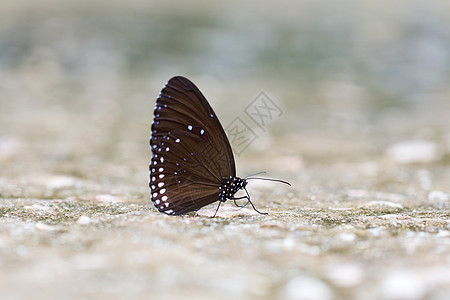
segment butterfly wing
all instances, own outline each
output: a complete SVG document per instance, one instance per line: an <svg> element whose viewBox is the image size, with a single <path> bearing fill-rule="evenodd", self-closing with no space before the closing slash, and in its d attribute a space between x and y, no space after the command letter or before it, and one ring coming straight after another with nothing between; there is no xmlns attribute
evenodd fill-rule
<svg viewBox="0 0 450 300"><path fill-rule="evenodd" d="M218 200L222 178L236 175L234 158L230 144L224 130L212 108L198 88L189 80L178 75L169 80L161 92L156 103L150 143L152 154L152 159L150 165L150 184L152 201L160 212L177 215L193 211Z"/></svg>

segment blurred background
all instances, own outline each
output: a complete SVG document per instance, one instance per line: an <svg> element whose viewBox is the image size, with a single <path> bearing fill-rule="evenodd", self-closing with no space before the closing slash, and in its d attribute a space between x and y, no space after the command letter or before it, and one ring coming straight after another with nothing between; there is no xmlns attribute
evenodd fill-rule
<svg viewBox="0 0 450 300"><path fill-rule="evenodd" d="M165 82L174 75L183 75L195 82L208 98L219 115L224 126L243 113L246 106L263 90L280 104L284 114L269 126L268 132L257 132L259 138L242 157L253 156L252 150L302 153L308 157L308 149L321 135L326 140L343 140L349 145L356 140L370 139L364 153L376 153L394 141L416 139L430 141L434 159L448 161L449 143L449 107L450 31L449 26L450 4L440 1L306 1L222 1L211 3L207 1L115 1L106 3L99 1L4 1L0 13L0 161L37 161L50 171L88 174L98 165L91 162L106 162L133 165L130 161L137 159L136 166L147 163L149 153L147 143L155 98ZM327 152L324 148L323 153L314 150L311 156L327 159ZM274 147L274 133L283 147Z"/></svg>
<svg viewBox="0 0 450 300"><path fill-rule="evenodd" d="M23 289L24 284L40 287L43 296L64 295L69 289L74 299L81 295L98 299L130 292L148 299L149 291L160 295L185 297L188 289L194 299L262 297L281 295L279 299L298 299L298 293L312 291L313 299L424 299L448 299L448 237L448 211L450 195L450 2L438 0L360 1L353 0L247 1L150 1L134 0L94 1L21 0L0 2L0 220L1 283L13 295L36 295ZM192 80L208 99L225 127L238 117L259 136L236 158L239 177L263 170L270 177L291 181L293 188L253 181L249 189L258 208L270 211L264 222L252 216L227 220L192 217L165 218L152 208L148 187L149 139L155 99L168 78L180 74ZM281 115L261 129L248 117L244 110L262 91L281 108Z"/></svg>

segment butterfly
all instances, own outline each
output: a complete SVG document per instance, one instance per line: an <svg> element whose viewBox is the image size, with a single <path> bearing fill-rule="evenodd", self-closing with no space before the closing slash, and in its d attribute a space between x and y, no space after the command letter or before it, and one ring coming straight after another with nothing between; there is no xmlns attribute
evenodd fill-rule
<svg viewBox="0 0 450 300"><path fill-rule="evenodd" d="M237 206L236 199L247 199L247 203L241 207L250 203L254 210L260 213L251 202L246 187L248 179L259 179L277 181L291 185L285 181L265 178L240 178L236 176L235 161L230 143L218 118L207 100L196 86L187 78L180 76L175 76L168 81L158 96L154 111L154 117L151 129L150 145L152 156L149 167L150 177L149 185L153 204L160 212L170 215L180 215L197 210L214 202L219 201L214 217L216 215L221 203L231 199ZM242 189L246 190L247 195L242 197L235 197L236 193Z"/></svg>

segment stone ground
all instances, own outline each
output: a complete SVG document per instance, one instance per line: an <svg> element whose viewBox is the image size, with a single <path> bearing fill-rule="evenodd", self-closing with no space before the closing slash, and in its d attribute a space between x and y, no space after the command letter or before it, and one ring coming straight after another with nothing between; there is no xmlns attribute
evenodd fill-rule
<svg viewBox="0 0 450 300"><path fill-rule="evenodd" d="M197 1L177 15L170 5L145 7L153 18L141 13L141 0L104 10L102 4L86 10L76 1L72 10L51 4L48 12L29 4L0 11L0 45L15 44L0 53L0 287L1 299L385 299L450 299L450 106L445 54L446 36L432 30L446 28L449 18L424 18L432 23L409 23L409 15L392 14L409 10L374 5L362 8L367 21L345 14L340 5L327 13L330 18L321 18L325 6L304 6L271 16L273 9L256 6L246 0L250 14L243 14L237 1L221 2L220 10ZM149 136L154 100L165 81L178 70L183 70L205 93L225 127L237 116L244 118L243 108L262 90L277 98L284 114L264 129L254 128L259 138L236 159L239 177L265 170L267 177L288 180L293 186L254 180L248 186L254 205L268 215L259 215L248 207L238 211L231 202L224 204L216 218L211 218L217 204L184 216L174 217L159 214L150 202L148 184ZM287 43L279 52L263 39L264 29L283 43L283 36L301 38L299 44ZM241 31L254 37L254 48L226 48L231 54L224 59L221 41L228 38L238 46L249 39ZM180 53L171 51L174 41L163 37L182 32L172 39L186 42L185 37L199 37L193 44L183 44ZM341 48L340 35L346 32L357 49ZM199 57L194 55L201 42L217 44ZM223 8L236 18L224 22ZM391 23L379 21L378 15L389 16ZM445 83L434 90L427 84ZM436 1L438 16L445 13ZM419 54L416 66L410 63ZM429 60L420 58L424 50ZM124 67L129 58L131 70ZM274 23L265 23L269 15ZM278 10L278 0L271 5Z"/></svg>
<svg viewBox="0 0 450 300"><path fill-rule="evenodd" d="M81 299L149 299L235 299L240 298L311 299L447 299L450 294L450 254L449 167L444 145L437 142L404 142L382 147L377 138L333 139L320 132L313 134L294 133L274 140L263 151L249 150L250 154L238 160L238 170L254 171L265 170L275 177L289 180L293 187L254 180L248 186L255 206L269 215L260 215L249 209L236 210L232 204L223 205L216 218L211 218L215 205L185 216L173 217L160 214L152 206L147 188L147 165L149 158L146 133L150 118L139 130L142 140L112 141L105 148L97 134L106 128L90 131L89 116L70 116L70 112L55 110L53 120L48 118L49 112L41 112L16 125L17 116L4 116L2 126L13 126L16 133L1 138L0 217L0 287L3 299ZM417 154L408 162L402 161L401 150ZM421 150L421 143L430 143L442 151ZM131 130L133 124L123 122L124 129ZM73 123L77 129L60 130ZM116 147L114 155L109 147Z"/></svg>

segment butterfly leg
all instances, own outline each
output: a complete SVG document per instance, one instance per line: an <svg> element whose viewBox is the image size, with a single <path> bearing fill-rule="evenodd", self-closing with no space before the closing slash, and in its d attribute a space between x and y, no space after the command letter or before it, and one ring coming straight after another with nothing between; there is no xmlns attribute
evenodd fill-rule
<svg viewBox="0 0 450 300"><path fill-rule="evenodd" d="M236 202L236 200L243 199L247 199L248 201L248 197L246 196L242 196L244 197L240 197L236 198L232 197L231 200L233 200L235 205L240 208L241 208L245 207L248 203L248 202L244 205L238 205Z"/></svg>
<svg viewBox="0 0 450 300"><path fill-rule="evenodd" d="M222 202L221 200L220 200L216 210L212 218L215 218L219 209Z"/></svg>
<svg viewBox="0 0 450 300"><path fill-rule="evenodd" d="M255 206L253 204L250 199L250 196L246 188L244 188L247 194L247 197L248 201L246 205L249 203L250 203L253 209L260 214L262 214L266 215L269 213L263 213L257 210Z"/></svg>

